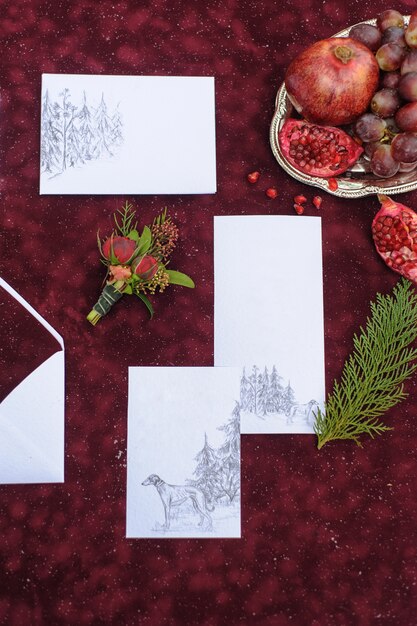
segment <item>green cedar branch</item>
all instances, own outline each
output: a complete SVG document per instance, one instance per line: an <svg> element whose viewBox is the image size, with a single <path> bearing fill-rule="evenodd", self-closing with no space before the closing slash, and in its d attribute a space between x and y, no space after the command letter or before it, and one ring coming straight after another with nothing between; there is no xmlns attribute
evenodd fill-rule
<svg viewBox="0 0 417 626"><path fill-rule="evenodd" d="M361 447L360 436L365 434L373 437L391 429L379 420L382 415L407 397L403 383L417 370L417 349L411 345L417 337L417 295L409 281L401 279L393 289L392 295L377 294L375 302L370 303L371 315L367 320L365 328L361 327L359 335L355 335L353 341L354 349L346 361L339 381L335 381L332 392L328 395L323 412L318 408L314 430L318 438L318 450L332 440L352 440Z"/></svg>

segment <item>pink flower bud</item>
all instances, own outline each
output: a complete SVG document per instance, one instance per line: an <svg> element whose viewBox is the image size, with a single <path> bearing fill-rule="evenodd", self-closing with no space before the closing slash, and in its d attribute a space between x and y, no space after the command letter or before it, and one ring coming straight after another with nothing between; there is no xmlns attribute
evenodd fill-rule
<svg viewBox="0 0 417 626"><path fill-rule="evenodd" d="M148 281L152 279L155 275L158 269L158 261L152 256L148 255L140 259L135 259L132 265L132 269L134 273L144 280Z"/></svg>
<svg viewBox="0 0 417 626"><path fill-rule="evenodd" d="M136 244L135 241L127 237L117 236L107 238L102 247L103 255L109 260L111 260L111 254L113 251L113 257L120 263L126 263L132 256L136 248Z"/></svg>
<svg viewBox="0 0 417 626"><path fill-rule="evenodd" d="M126 266L118 265L116 266L110 265L109 268L110 275L112 280L116 280L117 281L119 280L124 281L130 278L132 274L130 267Z"/></svg>

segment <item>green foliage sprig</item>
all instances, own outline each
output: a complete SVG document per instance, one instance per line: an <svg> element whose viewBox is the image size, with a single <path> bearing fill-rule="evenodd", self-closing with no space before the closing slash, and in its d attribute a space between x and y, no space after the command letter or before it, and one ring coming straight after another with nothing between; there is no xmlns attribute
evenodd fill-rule
<svg viewBox="0 0 417 626"><path fill-rule="evenodd" d="M370 303L371 315L367 320L365 328L361 327L359 335L353 336L354 349L344 364L340 382L335 381L332 392L328 395L323 413L319 408L316 416L315 431L318 438L318 450L328 442L339 439L349 439L361 446L360 436L366 434L373 437L391 429L380 421L379 417L406 397L403 382L410 377L417 368L417 349L411 345L417 337L417 295L408 280L401 279L393 289L392 295L376 294L376 301Z"/></svg>

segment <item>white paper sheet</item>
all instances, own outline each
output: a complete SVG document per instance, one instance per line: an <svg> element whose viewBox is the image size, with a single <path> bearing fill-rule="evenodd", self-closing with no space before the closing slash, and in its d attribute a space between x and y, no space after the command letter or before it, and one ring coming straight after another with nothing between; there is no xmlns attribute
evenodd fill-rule
<svg viewBox="0 0 417 626"><path fill-rule="evenodd" d="M42 74L42 89L40 194L199 194L216 192L215 116L214 77L181 77Z"/></svg>
<svg viewBox="0 0 417 626"><path fill-rule="evenodd" d="M152 538L194 537L199 538L224 537L240 537L240 423L238 406L239 372L234 368L186 367L130 367L129 374L127 502L127 537Z"/></svg>
<svg viewBox="0 0 417 626"><path fill-rule="evenodd" d="M314 410L323 405L325 397L321 223L320 217L296 216L232 216L214 218L215 296L215 366L240 366L241 379L242 433L313 433Z"/></svg>
<svg viewBox="0 0 417 626"><path fill-rule="evenodd" d="M0 277L0 285L37 319L47 331L51 333L63 348L51 356L38 367L10 392L0 404L0 484L23 483L48 483L64 481L64 403L65 399L64 384L64 344L61 336L12 288Z"/></svg>

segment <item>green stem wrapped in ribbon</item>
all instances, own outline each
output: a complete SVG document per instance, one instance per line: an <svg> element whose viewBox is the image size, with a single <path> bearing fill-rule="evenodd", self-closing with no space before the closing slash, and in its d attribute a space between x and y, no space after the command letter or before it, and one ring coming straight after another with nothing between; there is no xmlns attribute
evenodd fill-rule
<svg viewBox="0 0 417 626"><path fill-rule="evenodd" d="M87 320L93 325L97 324L100 319L109 312L112 307L124 294L137 296L145 305L151 318L153 314L153 307L148 295L153 295L157 292L162 292L171 284L194 288L194 282L189 276L178 271L167 268L172 253L175 247L179 235L177 226L173 224L166 210L154 220L151 226L145 226L140 235L135 220L135 212L127 202L122 210L117 211L114 215L115 228L111 235L102 242L98 232L97 240L103 264L107 267L106 284L97 302L87 316Z"/></svg>

